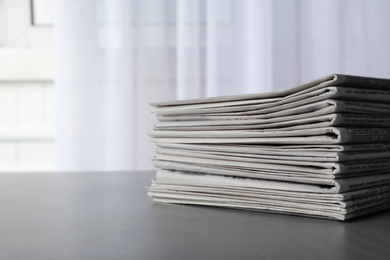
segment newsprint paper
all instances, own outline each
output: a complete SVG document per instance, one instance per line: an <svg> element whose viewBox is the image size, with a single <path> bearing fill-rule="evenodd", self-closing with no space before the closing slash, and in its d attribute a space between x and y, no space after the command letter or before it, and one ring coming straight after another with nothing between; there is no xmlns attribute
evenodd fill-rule
<svg viewBox="0 0 390 260"><path fill-rule="evenodd" d="M154 129L149 132L150 140L156 143L156 154L153 163L159 169L156 178L148 188L149 194L157 202L203 205L344 220L378 211L390 207L390 80L337 74L333 74L306 84L280 92L195 99L156 103L151 104L157 119Z"/></svg>

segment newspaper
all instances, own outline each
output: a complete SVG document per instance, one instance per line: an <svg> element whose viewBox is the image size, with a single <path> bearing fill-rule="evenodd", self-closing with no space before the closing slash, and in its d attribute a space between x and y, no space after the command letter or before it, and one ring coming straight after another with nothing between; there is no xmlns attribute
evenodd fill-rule
<svg viewBox="0 0 390 260"><path fill-rule="evenodd" d="M346 171L342 173L338 173L332 174L332 169L313 167L302 167L290 165L258 163L249 163L227 162L226 163L202 159L186 158L184 157L172 159L172 157L165 156L161 158L159 159L153 159L153 164L158 168L165 169L169 169L181 171L188 171L211 174L217 175L245 177L255 179L276 180L323 185L334 186L337 179L342 178L349 178L369 175L370 176L376 176L388 172L386 159L378 162L376 161L371 165L375 166L375 170L363 170L370 167L370 164L357 165L358 170L351 172ZM186 159L191 161L191 163L184 162ZM171 160L164 160L164 158L168 158Z"/></svg>
<svg viewBox="0 0 390 260"><path fill-rule="evenodd" d="M216 113L229 115L233 112L246 112L239 115L247 114L245 115L257 114L261 111L262 114L266 114L278 111L300 107L313 103L324 103L324 100L340 99L341 100L345 99L350 101L355 100L366 102L371 101L385 103L390 99L390 91L373 90L371 94L364 94L356 89L348 89L340 87L328 87L320 91L316 91L299 96L289 97L284 98L275 102L272 102L256 104L255 102L262 102L262 100L239 101L231 102L224 102L208 104L194 105L187 105L179 106L172 104L172 106L165 107L157 107L151 110L153 112L162 115L180 115L203 114L214 114Z"/></svg>
<svg viewBox="0 0 390 260"><path fill-rule="evenodd" d="M245 143L268 144L331 144L354 143L363 143L390 142L390 128L366 128L327 127L315 128L293 130L240 130L212 131L168 131L154 130L149 132L150 140L157 143Z"/></svg>
<svg viewBox="0 0 390 260"><path fill-rule="evenodd" d="M155 129L162 130L236 130L240 129L244 130L255 129L261 129L282 128L282 130L289 130L304 129L318 127L343 126L359 126L363 125L375 127L390 127L390 116L363 115L343 114L329 114L327 115L306 117L306 118L293 120L282 118L276 118L281 121L275 122L271 122L277 120L261 120L257 119L233 120L196 121L177 122L160 122L155 124Z"/></svg>
<svg viewBox="0 0 390 260"><path fill-rule="evenodd" d="M256 94L236 95L230 96L214 97L182 100L153 103L150 104L155 107L181 106L185 105L202 104L249 100L255 100L259 99L266 100L266 102L273 102L284 97L293 97L298 96L298 99L306 98L305 93L314 93L313 92L319 89L323 89L329 86L340 86L352 88L357 88L355 92L356 94L361 95L373 94L378 97L372 99L375 101L379 100L377 98L389 97L387 92L378 93L370 91L377 90L390 90L390 80L388 79L373 78L336 74L332 74L302 85L279 92L275 92ZM354 93L346 93L347 97L351 96ZM360 92L359 89L367 89ZM156 112L154 109L152 112Z"/></svg>
<svg viewBox="0 0 390 260"><path fill-rule="evenodd" d="M328 162L304 160L291 160L291 158L287 156L283 158L262 158L258 156L243 156L242 154L228 153L215 153L209 152L205 153L182 151L184 150L179 151L172 149L157 149L157 153L156 159L179 162L195 164L220 165L226 166L231 165L238 167L249 168L255 168L253 169L270 167L271 170L273 165L277 165L277 169L282 170L284 165L289 171L312 172L314 167L317 173L328 174L345 174L353 170L354 173L372 171L390 168L389 154L383 154L381 158L369 159L339 162Z"/></svg>
<svg viewBox="0 0 390 260"><path fill-rule="evenodd" d="M322 162L332 162L356 160L362 160L382 158L389 158L390 156L389 144L382 143L374 144L345 145L341 146L336 145L308 146L271 146L260 145L214 144L187 144L165 143L156 143L157 147L156 149L157 153L162 153L167 150L170 151L176 151L182 154L182 152L195 154L203 153L210 154L231 155L236 156L236 158L244 157L270 159L281 160L305 161Z"/></svg>
<svg viewBox="0 0 390 260"><path fill-rule="evenodd" d="M217 206L240 209L317 217L343 220L389 208L390 202L390 80L333 74L294 88L280 92L195 99L154 103L152 111L158 120L149 134L151 141L156 143L156 155L152 160L158 171L156 180L148 187L149 195L158 202Z"/></svg>
<svg viewBox="0 0 390 260"><path fill-rule="evenodd" d="M149 193L157 201L173 203L208 205L247 209L252 210L262 210L267 209L292 213L313 215L321 217L334 218L343 220L361 213L383 207L388 207L390 195L390 187L384 185L373 188L367 188L354 191L339 193L334 193L335 189L325 189L318 186L286 183L219 176L205 175L201 175L194 173L159 170L157 174L157 181L148 187Z"/></svg>
<svg viewBox="0 0 390 260"><path fill-rule="evenodd" d="M178 143L237 143L239 138L243 143L272 144L322 144L355 143L390 142L390 80L366 78L353 77L342 75L331 75L304 85L281 92L221 97L157 103L152 104L159 120L155 125L154 130L149 133L153 142ZM365 86L361 82L369 82Z"/></svg>
<svg viewBox="0 0 390 260"><path fill-rule="evenodd" d="M167 121L192 121L223 120L234 120L267 119L271 122L277 122L281 121L278 117L285 117L286 120L293 120L303 118L310 116L315 116L333 113L349 113L383 115L390 115L390 105L386 103L355 101L337 100L331 99L327 99L321 101L295 107L285 110L281 110L278 108L274 108L271 110L258 109L248 112L232 112L236 107L229 108L230 112L220 113L196 113L188 115L165 115L157 114L157 119L162 122Z"/></svg>
<svg viewBox="0 0 390 260"><path fill-rule="evenodd" d="M356 217L384 210L390 208L390 199L380 200L373 199L373 203L365 207L355 206L349 209L331 210L324 209L321 204L310 209L298 208L293 207L293 205L274 205L278 200L271 200L268 204L262 203L249 203L246 201L241 202L221 200L220 198L215 198L211 200L206 197L197 196L190 199L186 198L182 195L177 198L170 198L172 197L165 198L160 195L162 194L153 195L154 200L157 202L181 204L196 205L220 207L263 212L305 216L341 220L347 220Z"/></svg>

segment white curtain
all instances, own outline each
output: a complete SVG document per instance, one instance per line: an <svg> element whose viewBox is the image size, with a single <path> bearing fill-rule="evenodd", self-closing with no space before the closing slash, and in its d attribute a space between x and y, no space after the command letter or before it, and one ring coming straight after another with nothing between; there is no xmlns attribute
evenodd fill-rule
<svg viewBox="0 0 390 260"><path fill-rule="evenodd" d="M154 153L154 145L148 142L147 132L153 127L154 120L148 102L178 99L244 93L265 92L285 89L333 72L390 78L390 1L384 0L146 0L132 1L128 0L57 0L55 15L56 71L57 162L58 170L116 170L153 169L150 160Z"/></svg>

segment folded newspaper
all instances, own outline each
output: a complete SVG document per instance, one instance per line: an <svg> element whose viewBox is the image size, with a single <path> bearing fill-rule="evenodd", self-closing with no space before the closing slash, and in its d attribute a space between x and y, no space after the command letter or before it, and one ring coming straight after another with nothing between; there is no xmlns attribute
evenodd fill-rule
<svg viewBox="0 0 390 260"><path fill-rule="evenodd" d="M150 196L160 202L214 206L344 220L385 209L390 207L390 80L364 77L333 74L294 88L279 92L194 99L151 104L158 120L153 130L149 132L150 140L156 143L157 154L153 160L154 165L159 169L156 178L148 189Z"/></svg>

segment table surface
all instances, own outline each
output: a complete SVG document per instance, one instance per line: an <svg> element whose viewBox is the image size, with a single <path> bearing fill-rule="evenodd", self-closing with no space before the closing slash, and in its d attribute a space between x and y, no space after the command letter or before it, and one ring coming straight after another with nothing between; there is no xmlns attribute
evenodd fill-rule
<svg viewBox="0 0 390 260"><path fill-rule="evenodd" d="M145 188L154 177L155 172L149 171L129 172L34 173L0 173L0 259L140 259L225 259L390 259L390 211L359 218L348 222L342 222L302 217L234 210L220 208L153 203L151 198L147 196Z"/></svg>

